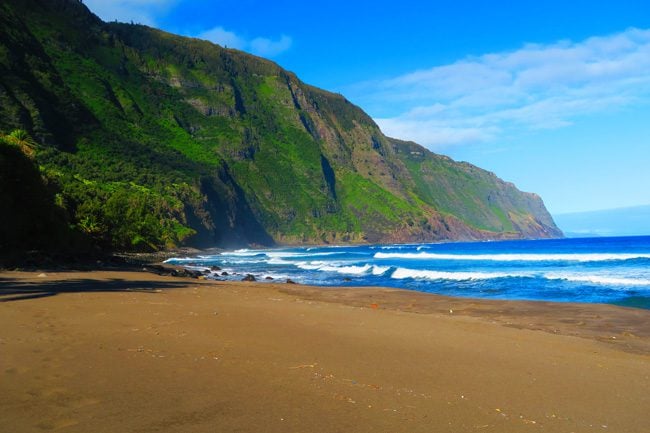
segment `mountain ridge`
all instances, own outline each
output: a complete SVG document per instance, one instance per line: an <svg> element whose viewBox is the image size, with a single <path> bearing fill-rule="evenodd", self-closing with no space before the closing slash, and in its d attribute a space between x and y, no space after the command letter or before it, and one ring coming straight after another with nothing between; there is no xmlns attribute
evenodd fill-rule
<svg viewBox="0 0 650 433"><path fill-rule="evenodd" d="M11 0L2 5L0 40L0 130L25 129L41 144L36 159L45 177L60 187L55 195L73 228L86 234L93 242L113 248L155 249L184 244L199 246L219 245L433 241L447 239L491 239L562 236L538 196L523 192L480 168L435 154L414 143L386 137L370 117L344 97L303 83L297 76L268 60L197 39L178 36L145 26L120 23L104 23L77 0Z"/></svg>

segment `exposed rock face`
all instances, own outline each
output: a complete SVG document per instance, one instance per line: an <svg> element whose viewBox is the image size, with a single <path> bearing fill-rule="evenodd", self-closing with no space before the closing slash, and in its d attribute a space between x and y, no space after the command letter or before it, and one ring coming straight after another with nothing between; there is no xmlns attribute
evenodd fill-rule
<svg viewBox="0 0 650 433"><path fill-rule="evenodd" d="M7 0L0 8L0 130L27 128L47 149L38 155L41 165L58 173L73 222L95 218L108 236L119 229L111 227L101 200L89 211L86 197L109 196L121 188L156 197L157 218L170 229L162 234L138 233L135 226L133 238L147 237L148 246L183 242L202 247L220 245L431 241L445 239L491 239L562 236L538 196L520 191L485 170L432 153L416 144L385 137L368 115L341 96L308 85L270 61L203 41L169 34L144 26L102 22L76 0Z"/></svg>

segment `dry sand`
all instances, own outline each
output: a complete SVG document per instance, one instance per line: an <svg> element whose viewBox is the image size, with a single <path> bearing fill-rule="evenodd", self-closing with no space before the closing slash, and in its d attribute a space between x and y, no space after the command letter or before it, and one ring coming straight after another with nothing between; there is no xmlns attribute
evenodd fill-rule
<svg viewBox="0 0 650 433"><path fill-rule="evenodd" d="M591 305L462 300L398 290L378 289L326 289L284 284L210 282L123 271L53 273L0 272L0 432L37 432L49 430L68 432L612 432L650 433L650 311Z"/></svg>

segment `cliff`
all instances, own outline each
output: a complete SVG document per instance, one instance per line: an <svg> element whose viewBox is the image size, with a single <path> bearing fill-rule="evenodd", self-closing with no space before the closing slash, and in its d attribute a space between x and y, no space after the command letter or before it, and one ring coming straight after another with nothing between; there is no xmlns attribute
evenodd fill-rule
<svg viewBox="0 0 650 433"><path fill-rule="evenodd" d="M370 117L343 97L308 85L273 62L197 39L182 37L144 26L102 22L77 0L9 0L0 4L0 131L5 133L24 128L39 143L36 159L43 176L60 187L53 194L72 226L102 246L125 249L154 249L186 244L200 247L287 243L430 241L446 239L484 239L557 237L562 235L537 195L522 192L483 169L431 153L419 145L385 137Z"/></svg>

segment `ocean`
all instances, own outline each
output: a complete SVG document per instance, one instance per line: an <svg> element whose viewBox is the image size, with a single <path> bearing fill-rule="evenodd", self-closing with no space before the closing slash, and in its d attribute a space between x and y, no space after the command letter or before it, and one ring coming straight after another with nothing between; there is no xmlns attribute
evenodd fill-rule
<svg viewBox="0 0 650 433"><path fill-rule="evenodd" d="M214 265L222 269L210 272L207 277L217 279L240 280L247 274L253 274L257 280L273 282L292 280L297 283L321 286L375 286L392 287L451 296L493 299L604 303L650 309L650 236L637 237L614 237L571 239L533 240L344 246L289 247L273 249L244 249L194 257L172 258L166 262L208 272Z"/></svg>

